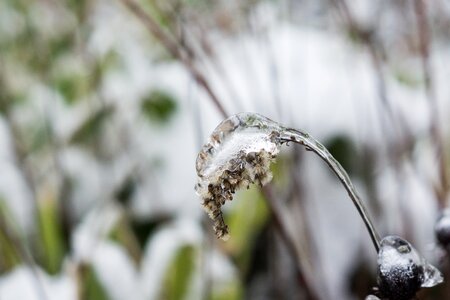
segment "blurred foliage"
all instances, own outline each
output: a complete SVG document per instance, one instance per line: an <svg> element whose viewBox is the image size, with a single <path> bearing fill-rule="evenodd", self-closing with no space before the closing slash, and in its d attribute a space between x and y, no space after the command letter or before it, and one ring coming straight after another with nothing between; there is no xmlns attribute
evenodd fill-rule
<svg viewBox="0 0 450 300"><path fill-rule="evenodd" d="M88 78L82 76L72 75L64 76L62 75L57 78L55 83L56 89L60 92L67 104L73 104L80 100L84 96L88 93L88 87L89 83Z"/></svg>
<svg viewBox="0 0 450 300"><path fill-rule="evenodd" d="M347 136L343 135L337 135L326 141L325 146L329 151L349 174L351 176L357 175L358 171L356 168L359 164L359 158L357 150L354 145L353 141Z"/></svg>
<svg viewBox="0 0 450 300"><path fill-rule="evenodd" d="M190 283L195 266L196 256L197 252L193 246L186 245L182 247L177 251L176 255L168 269L164 283L164 287L162 293L161 299L174 300L181 300L185 298L189 289Z"/></svg>
<svg viewBox="0 0 450 300"><path fill-rule="evenodd" d="M59 150L81 150L86 156L95 158L97 146L109 138L105 130L121 112L107 99L103 99L105 78L119 70L127 73L123 48L109 49L101 55L91 49L90 40L94 34L93 28L98 16L92 14L98 2L86 0L47 1L7 0L0 3L0 8L7 8L16 15L11 34L4 34L0 27L0 114L11 130L11 139L16 147L12 164L16 165L31 194L50 182L52 186L70 178L77 181L61 167ZM214 49L205 32L250 33L264 37L264 45L271 40L272 35L257 31L260 25L255 22L261 12L254 9L261 0L239 1L177 0L140 0L146 11L150 13L166 33L181 45L201 49L200 53L212 54ZM229 282L221 282L207 287L211 293L208 300L226 300L243 299L246 294L246 276L257 267L266 267L257 255L265 256L269 239L265 236L271 224L270 211L259 188L253 187L247 191L239 192L239 200L225 205L225 216L232 238L226 243L216 243L214 248L229 257L238 274ZM72 234L77 222L85 216L72 216L70 201L74 187L59 189L59 200L51 196L37 197L35 214L36 220L30 251L38 264L46 273L54 275L64 274L63 262L72 258ZM104 191L101 196L116 201L122 214L106 236L124 248L139 270L144 251L157 231L166 227L178 216L165 212L146 218L135 218L130 209L137 190L143 182L134 174L118 182L111 193ZM87 107L92 109L72 131L72 135L59 142L49 116L44 116L41 121L21 119L17 104L32 107L34 87L56 92L56 107L61 106L77 115ZM199 245L185 245L178 249L164 272L160 294L161 299L173 300L184 299L189 296L192 281L201 270ZM342 134L329 139L324 145L352 176L360 176L366 185L369 196L376 193L372 171L376 162L369 150L359 153L350 137ZM157 130L173 121L181 109L175 92L156 86L140 99L140 114ZM14 238L11 226L3 216L13 216L0 199L0 274L5 274L24 262L20 242ZM103 286L93 266L83 262L76 262L79 299L111 300L107 286ZM272 167L276 190L289 189L291 182L290 171L297 163L290 154L281 156ZM351 271L348 288L363 298L368 282L373 282L373 274L363 264ZM423 87L425 82L418 74L407 70L392 70L394 79L409 88ZM167 51L148 34L148 40L141 39L143 53L151 52L155 63L169 59ZM375 32L344 27L344 34L356 45L365 45ZM155 155L139 162L150 166L154 172L163 169L165 162ZM203 59L189 52L188 47L184 50L194 63ZM445 292L434 288L432 298L439 299ZM117 131L117 139L123 139L124 148L132 144ZM64 213L59 201L70 208ZM289 2L285 9L294 16ZM51 168L57 169L55 173L49 172ZM124 16L132 18L128 11ZM118 4L110 2L106 6ZM266 1L273 4L279 1Z"/></svg>
<svg viewBox="0 0 450 300"><path fill-rule="evenodd" d="M372 289L376 281L376 279L372 270L372 266L369 266L366 262L362 261L357 263L351 271L349 275L348 290L355 296L359 299L364 299L367 295L372 293Z"/></svg>
<svg viewBox="0 0 450 300"><path fill-rule="evenodd" d="M425 84L424 80L419 76L418 75L413 73L414 72L409 72L405 70L397 70L394 74L396 80L402 84L408 87L413 88L419 88L424 86Z"/></svg>
<svg viewBox="0 0 450 300"><path fill-rule="evenodd" d="M142 257L141 246L132 228L128 217L124 213L118 222L109 235L111 239L121 245L125 248L129 255L138 266L140 262Z"/></svg>
<svg viewBox="0 0 450 300"><path fill-rule="evenodd" d="M145 116L151 121L161 123L167 123L176 111L177 107L177 103L173 97L165 91L159 90L155 90L143 99L141 108Z"/></svg>
<svg viewBox="0 0 450 300"><path fill-rule="evenodd" d="M25 128L21 132L21 137L24 137L20 141L24 148L31 153L38 153L41 151L46 150L51 143L50 138L50 134L48 126L43 122L34 122L27 126L22 126Z"/></svg>
<svg viewBox="0 0 450 300"><path fill-rule="evenodd" d="M92 266L86 264L80 266L78 271L80 280L80 289L81 287L80 295L81 295L80 299L93 300L106 300L110 299L110 298L104 288L99 281L95 272Z"/></svg>
<svg viewBox="0 0 450 300"><path fill-rule="evenodd" d="M218 290L214 290L210 300L235 300L242 299L244 298L243 287L237 280L232 282Z"/></svg>
<svg viewBox="0 0 450 300"><path fill-rule="evenodd" d="M88 118L84 122L73 134L70 140L71 143L90 144L94 142L99 136L101 132L102 128L105 123L107 119L111 117L114 111L113 107L109 106L105 106L95 112Z"/></svg>
<svg viewBox="0 0 450 300"><path fill-rule="evenodd" d="M21 262L21 258L19 254L19 249L17 249L18 245L15 244L11 234L10 226L8 226L5 216L9 215L9 212L4 202L0 196L0 275L11 270Z"/></svg>
<svg viewBox="0 0 450 300"><path fill-rule="evenodd" d="M143 220L139 220L133 219L131 223L132 228L135 235L138 241L142 248L143 248L151 235L160 227L162 227L173 218L169 216L160 215L150 219Z"/></svg>
<svg viewBox="0 0 450 300"><path fill-rule="evenodd" d="M248 191L240 192L237 196L240 200L234 202L234 207L232 208L232 212L225 215L226 222L229 226L230 234L232 237L224 246L229 253L233 256L236 261L238 268L245 274L248 269L251 259L252 246L258 233L266 223L269 215L268 207L260 190L256 187L251 187Z"/></svg>
<svg viewBox="0 0 450 300"><path fill-rule="evenodd" d="M49 196L38 201L39 232L39 236L40 246L42 247L43 265L49 274L56 274L60 272L66 250L63 244L62 231L59 216L58 206L55 200Z"/></svg>
<svg viewBox="0 0 450 300"><path fill-rule="evenodd" d="M136 179L132 176L127 176L127 177L124 181L115 192L115 198L120 204L125 205L129 204L129 202L134 194L136 190L136 188L138 184L137 179Z"/></svg>

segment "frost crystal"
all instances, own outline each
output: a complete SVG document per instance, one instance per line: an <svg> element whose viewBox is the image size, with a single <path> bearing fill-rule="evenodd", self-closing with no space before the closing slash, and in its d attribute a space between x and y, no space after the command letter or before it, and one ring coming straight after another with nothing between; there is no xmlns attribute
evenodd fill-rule
<svg viewBox="0 0 450 300"><path fill-rule="evenodd" d="M439 270L430 264L412 247L410 243L397 236L387 236L381 242L381 248L378 257L378 282L380 290L384 297L391 299L406 300L413 298L417 291L423 287L432 287L442 282L443 278Z"/></svg>
<svg viewBox="0 0 450 300"><path fill-rule="evenodd" d="M199 153L196 162L196 168L199 179L196 187L196 191L202 200L203 207L214 222L214 229L217 236L225 241L228 237L228 228L223 219L221 208L227 200L232 200L234 192L241 187L247 187L254 182L262 186L271 180L270 164L279 152L281 143L278 138L281 127L276 123L260 115L252 113L240 113L225 120L216 127L207 142Z"/></svg>

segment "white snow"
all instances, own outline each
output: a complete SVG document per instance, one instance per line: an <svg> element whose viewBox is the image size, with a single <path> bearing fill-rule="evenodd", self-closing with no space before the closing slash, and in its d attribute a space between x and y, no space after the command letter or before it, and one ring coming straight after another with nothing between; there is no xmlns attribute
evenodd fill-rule
<svg viewBox="0 0 450 300"><path fill-rule="evenodd" d="M30 268L23 266L19 266L12 271L0 277L0 299L5 300L15 300L19 299L24 300L40 300L44 299L51 300L77 300L77 290L75 280L66 274L62 274L58 276L49 276L38 268L37 269L37 276Z"/></svg>

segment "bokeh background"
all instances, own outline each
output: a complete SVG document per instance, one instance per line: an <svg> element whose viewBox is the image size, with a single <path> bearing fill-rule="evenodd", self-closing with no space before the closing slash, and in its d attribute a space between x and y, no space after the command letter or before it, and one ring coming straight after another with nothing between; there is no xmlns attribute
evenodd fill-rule
<svg viewBox="0 0 450 300"><path fill-rule="evenodd" d="M224 209L231 236L228 242L218 241L194 191L196 154L212 130L225 117L241 111L258 112L284 124L304 129L324 143L347 170L382 235L397 234L407 238L427 259L446 273L449 268L446 252L437 245L432 227L447 203L450 138L450 5L449 1L401 0L214 0L0 0L0 300L130 299L141 300L215 299L364 299L376 285L376 255L363 224L341 185L320 159L296 146L286 148L273 166L274 180L264 195L257 186L239 193ZM450 280L440 286L420 292L420 299L450 299Z"/></svg>

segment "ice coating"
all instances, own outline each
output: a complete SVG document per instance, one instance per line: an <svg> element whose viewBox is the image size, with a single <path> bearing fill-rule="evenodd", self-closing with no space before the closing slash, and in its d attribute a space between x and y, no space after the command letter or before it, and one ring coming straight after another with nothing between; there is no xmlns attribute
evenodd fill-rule
<svg viewBox="0 0 450 300"><path fill-rule="evenodd" d="M363 203L360 199L346 171L340 164L322 144L307 133L296 129L289 128L285 128L280 135L280 139L283 141L292 141L304 145L307 149L312 151L318 155L323 161L325 161L330 168L342 183L360 216L363 220L377 252L379 251L380 245L380 238L371 220Z"/></svg>
<svg viewBox="0 0 450 300"><path fill-rule="evenodd" d="M262 186L271 180L270 164L279 152L280 142L277 137L281 128L278 124L258 114L246 113L241 113L228 118L218 125L211 135L209 140L198 154L196 162L196 168L199 179L195 190L202 199L202 204L204 208L214 222L214 229L217 236L225 240L228 238L228 228L223 219L221 208L227 200L232 200L233 195L238 188L247 187L252 183L257 183Z"/></svg>
<svg viewBox="0 0 450 300"><path fill-rule="evenodd" d="M221 170L226 168L229 160L239 156L240 152L247 153L265 151L276 155L278 152L279 143L276 143L272 135L278 133L280 128L276 123L258 114L242 113L233 116L225 120L217 126L210 136L208 143L204 145L197 158L196 165L197 175L202 178L212 176Z"/></svg>
<svg viewBox="0 0 450 300"><path fill-rule="evenodd" d="M387 236L381 242L381 247L378 256L378 282L380 290L384 297L391 299L407 300L413 298L419 289L425 287L432 287L442 282L443 278L439 270L430 264L413 248L409 242L397 236Z"/></svg>
<svg viewBox="0 0 450 300"><path fill-rule="evenodd" d="M436 237L440 245L445 248L449 248L450 244L450 209L446 208L442 213L438 219L436 223L434 228Z"/></svg>
<svg viewBox="0 0 450 300"><path fill-rule="evenodd" d="M199 179L195 189L202 200L202 204L213 221L216 234L219 238L226 239L228 235L228 229L223 219L221 207L227 200L232 200L234 192L241 187L247 187L252 183L258 183L262 186L272 178L269 168L271 162L277 155L282 144L291 142L299 144L318 155L331 169L342 183L365 224L377 252L380 246L380 239L348 175L339 163L328 151L323 145L307 133L293 128L287 128L278 123L258 114L252 113L241 113L230 117L218 125L211 135L208 141L199 153L196 162L196 168Z"/></svg>

